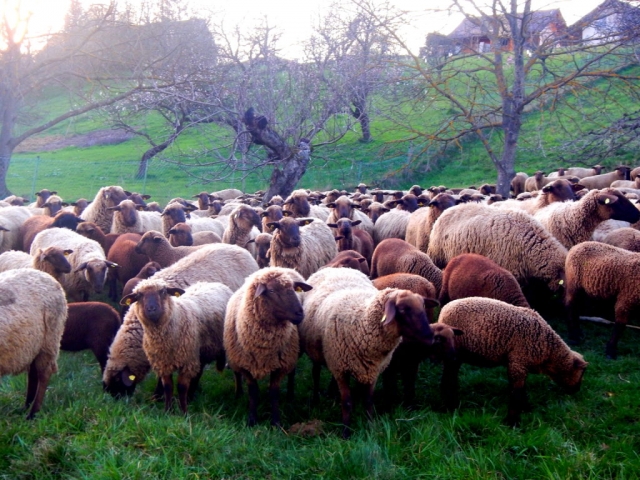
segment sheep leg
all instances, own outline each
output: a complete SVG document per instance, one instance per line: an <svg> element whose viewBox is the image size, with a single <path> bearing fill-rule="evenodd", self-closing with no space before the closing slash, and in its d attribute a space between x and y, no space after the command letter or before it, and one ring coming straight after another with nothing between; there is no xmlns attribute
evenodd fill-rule
<svg viewBox="0 0 640 480"><path fill-rule="evenodd" d="M510 389L511 389L509 401L508 413L506 423L510 426L518 426L520 423L520 418L522 410L527 404L527 398L525 385L527 374L527 369L517 364L510 363L508 366L508 374Z"/></svg>
<svg viewBox="0 0 640 480"><path fill-rule="evenodd" d="M164 394L164 389L163 385L162 380L161 378L158 378L154 392L152 395L151 400L153 401L157 401L161 400Z"/></svg>
<svg viewBox="0 0 640 480"><path fill-rule="evenodd" d="M288 375L287 390L287 394L286 399L289 403L294 401L295 381L296 369L294 368Z"/></svg>
<svg viewBox="0 0 640 480"><path fill-rule="evenodd" d="M27 417L26 417L28 421L34 418L36 413L40 410L51 374L54 373L48 368L43 369L38 369L37 376L37 385L36 392L32 407Z"/></svg>
<svg viewBox="0 0 640 480"><path fill-rule="evenodd" d="M368 420L373 420L374 392L375 382L371 383L362 384L364 392L364 406L365 410Z"/></svg>
<svg viewBox="0 0 640 480"><path fill-rule="evenodd" d="M271 405L271 424L280 428L281 424L279 406L280 387L280 383L284 375L283 371L279 369L272 372L270 376L269 396Z"/></svg>
<svg viewBox="0 0 640 480"><path fill-rule="evenodd" d="M31 364L29 368L27 380L27 392L26 396L25 409L28 409L32 403L35 397L37 392L38 382L38 372L36 367L35 360Z"/></svg>
<svg viewBox="0 0 640 480"><path fill-rule="evenodd" d="M420 360L415 358L408 361L404 369L401 370L401 375L404 392L404 403L407 408L412 409L415 407L415 386L419 368Z"/></svg>
<svg viewBox="0 0 640 480"><path fill-rule="evenodd" d="M245 373L247 379L248 389L249 403L249 407L248 426L255 426L257 423L257 411L259 396L259 390L257 381L249 374Z"/></svg>
<svg viewBox="0 0 640 480"><path fill-rule="evenodd" d="M390 408L393 403L394 404L397 399L398 394L397 381L397 369L393 358L388 367L384 370L382 374L383 390L383 396L386 403Z"/></svg>
<svg viewBox="0 0 640 480"><path fill-rule="evenodd" d="M316 405L319 401L320 377L321 367L320 363L314 362L313 361L312 370L313 385L312 404Z"/></svg>
<svg viewBox="0 0 640 480"><path fill-rule="evenodd" d="M235 391L235 397L236 399L240 398L243 394L242 379L242 375L238 372L234 372L233 375L234 375Z"/></svg>
<svg viewBox="0 0 640 480"><path fill-rule="evenodd" d="M579 322L579 310L577 306L580 302L580 293L575 289L568 286L565 295L565 303L567 315L568 343L571 345L577 345L581 343L582 337L582 333Z"/></svg>
<svg viewBox="0 0 640 480"><path fill-rule="evenodd" d="M187 395L187 399L189 403L195 398L195 394L198 388L200 380L204 370L205 365L202 362L200 369L198 373L195 377L191 379L188 390Z"/></svg>
<svg viewBox="0 0 640 480"><path fill-rule="evenodd" d="M341 407L342 413L343 431L342 435L344 439L348 439L351 434L350 423L351 425L352 403L352 399L349 384L349 374L345 373L336 378L341 397Z"/></svg>
<svg viewBox="0 0 640 480"><path fill-rule="evenodd" d="M441 383L441 395L447 409L452 410L459 406L459 402L458 391L459 387L458 382L459 371L461 367L461 362L457 361L446 361L445 359Z"/></svg>
<svg viewBox="0 0 640 480"><path fill-rule="evenodd" d="M630 308L626 305L617 302L615 308L615 323L613 327L612 335L606 345L605 353L607 358L612 359L617 359L617 345L625 330L628 322L628 312Z"/></svg>
<svg viewBox="0 0 640 480"><path fill-rule="evenodd" d="M182 411L185 415L187 414L188 394L191 390L191 383L190 379L181 374L179 374L177 379L178 385L177 384L178 395L180 407Z"/></svg>
<svg viewBox="0 0 640 480"><path fill-rule="evenodd" d="M173 393L173 384L172 375L170 374L161 377L163 387L165 402L165 412L168 412L170 410L172 401Z"/></svg>

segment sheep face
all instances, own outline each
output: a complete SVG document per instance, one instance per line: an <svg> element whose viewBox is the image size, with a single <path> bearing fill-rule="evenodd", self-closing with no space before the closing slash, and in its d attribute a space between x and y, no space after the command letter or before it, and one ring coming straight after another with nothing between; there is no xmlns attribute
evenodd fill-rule
<svg viewBox="0 0 640 480"><path fill-rule="evenodd" d="M278 229L274 234L285 248L295 248L299 247L301 242L300 227L311 223L314 220L310 218L302 219L297 219L286 217L278 222L271 222L267 224L267 227L271 227L275 230Z"/></svg>
<svg viewBox="0 0 640 480"><path fill-rule="evenodd" d="M640 219L640 211L620 192L615 189L603 189L597 197L598 207L601 218L626 221L630 223L637 223Z"/></svg>
<svg viewBox="0 0 640 480"><path fill-rule="evenodd" d="M59 228L66 228L75 231L80 223L82 223L84 220L79 217L74 213L70 212L59 212L55 217L54 221L50 228L58 227Z"/></svg>
<svg viewBox="0 0 640 480"><path fill-rule="evenodd" d="M257 212L250 207L245 205L241 205L235 209L231 216L231 221L235 223L239 227L248 230L253 226L261 230L262 226L260 217Z"/></svg>
<svg viewBox="0 0 640 480"><path fill-rule="evenodd" d="M418 185L414 185L409 189L409 193L417 197L419 197L423 192L423 188Z"/></svg>
<svg viewBox="0 0 640 480"><path fill-rule="evenodd" d="M588 364L579 353L571 351L571 353L565 361L548 365L543 373L547 374L553 381L563 388L569 393L576 393L580 388L582 379Z"/></svg>
<svg viewBox="0 0 640 480"><path fill-rule="evenodd" d="M162 212L161 216L169 218L169 223L171 227L175 226L178 223L186 223L186 217L184 207L178 203L174 202L167 206L163 212Z"/></svg>
<svg viewBox="0 0 640 480"><path fill-rule="evenodd" d="M255 288L254 301L271 312L270 318L274 318L279 322L288 321L295 325L300 324L304 317L303 308L296 292L300 293L308 291L312 289L311 285L301 282L294 282L280 275L279 277L268 279L263 283L258 283Z"/></svg>
<svg viewBox="0 0 640 480"><path fill-rule="evenodd" d="M262 217L263 229L264 232L272 233L275 228L266 226L270 223L280 221L284 216L282 207L278 205L271 205L259 215Z"/></svg>
<svg viewBox="0 0 640 480"><path fill-rule="evenodd" d="M67 258L74 250L63 250L58 247L53 246L47 248L44 250L39 250L35 253L38 255L41 262L46 261L52 265L56 273L61 274L70 273L72 268Z"/></svg>
<svg viewBox="0 0 640 480"><path fill-rule="evenodd" d="M149 256L153 256L156 251L166 240L163 235L158 232L154 231L149 231L144 234L136 245L134 249L136 253L145 255Z"/></svg>
<svg viewBox="0 0 640 480"><path fill-rule="evenodd" d="M293 212L294 216L299 217L305 217L309 215L310 209L310 205L308 199L308 194L303 191L296 191L284 202L283 209Z"/></svg>
<svg viewBox="0 0 640 480"><path fill-rule="evenodd" d="M455 343L455 336L463 335L463 331L438 322L437 324L431 325L434 337L433 342L433 357L436 359L441 359L447 361L457 361L457 357Z"/></svg>
<svg viewBox="0 0 640 480"><path fill-rule="evenodd" d="M191 227L184 223L179 223L172 227L169 231L169 240L170 244L174 247L183 246L193 246L193 237L191 231Z"/></svg>
<svg viewBox="0 0 640 480"><path fill-rule="evenodd" d="M49 216L54 216L61 210L63 206L66 206L66 204L62 202L61 198L53 194L42 206L48 213Z"/></svg>
<svg viewBox="0 0 640 480"><path fill-rule="evenodd" d="M98 239L98 235L96 235L98 227L95 223L89 222L83 222L77 226L75 231L79 234L91 239L96 240Z"/></svg>
<svg viewBox="0 0 640 480"><path fill-rule="evenodd" d="M42 189L41 191L34 193L38 197L36 202L36 206L40 208L42 208L49 198L50 196L55 195L58 193L55 191L50 191L47 189Z"/></svg>
<svg viewBox="0 0 640 480"><path fill-rule="evenodd" d="M147 321L154 324L159 325L163 319L168 318L167 313L171 301L169 297L178 297L184 294L184 289L169 287L165 285L146 285L145 287L139 288L133 293L123 297L120 303L124 306L130 306L133 302L137 303L136 312L143 323Z"/></svg>
<svg viewBox="0 0 640 480"><path fill-rule="evenodd" d="M575 200L575 194L572 185L568 180L562 179L558 179L546 185L542 189L542 193L548 197L548 203L557 202L563 202L569 200Z"/></svg>
<svg viewBox="0 0 640 480"><path fill-rule="evenodd" d="M136 276L144 279L149 278L152 276L161 269L161 265L156 262L150 262L146 264Z"/></svg>
<svg viewBox="0 0 640 480"><path fill-rule="evenodd" d="M135 376L128 367L124 367L124 369L118 372L111 372L114 374L109 377L108 381L103 381L103 390L111 395L115 398L120 398L124 396L132 396L135 390L137 383Z"/></svg>
<svg viewBox="0 0 640 480"><path fill-rule="evenodd" d="M438 193L429 203L429 207L434 208L440 211L440 213L444 212L447 209L452 207L456 205L456 200L451 195L444 193Z"/></svg>
<svg viewBox="0 0 640 480"><path fill-rule="evenodd" d="M334 209L336 218L351 218L353 208L359 208L360 206L352 202L349 198L345 196L341 196L334 202L327 204L328 208Z"/></svg>
<svg viewBox="0 0 640 480"><path fill-rule="evenodd" d="M390 211L390 209L378 203L369 205L368 207L362 207L361 203L361 208L363 213L367 214L371 221L375 224L381 215Z"/></svg>
<svg viewBox="0 0 640 480"><path fill-rule="evenodd" d="M270 261L269 248L273 236L267 233L257 235L254 241L256 245L257 251L257 259L259 267L263 268L268 266Z"/></svg>
<svg viewBox="0 0 640 480"><path fill-rule="evenodd" d="M192 198L197 198L198 200L199 209L202 210L208 210L210 203L210 202L214 200L213 196L206 192L200 192L200 193L193 196Z"/></svg>
<svg viewBox="0 0 640 480"><path fill-rule="evenodd" d="M83 263L76 268L75 272L83 271L85 279L92 287L96 293L101 293L104 286L109 268L116 268L120 266L116 263L105 260L95 259Z"/></svg>
<svg viewBox="0 0 640 480"><path fill-rule="evenodd" d="M150 195L145 194L141 194L134 192L133 193L125 191L125 194L128 195L128 199L134 203L136 205L138 205L142 207L146 207L147 205L148 204L144 201L150 199Z"/></svg>
<svg viewBox="0 0 640 480"><path fill-rule="evenodd" d="M82 198L80 199L79 199L75 202L70 203L70 205L74 207L74 211L75 215L80 216L82 213L87 207L90 202L83 198Z"/></svg>
<svg viewBox="0 0 640 480"><path fill-rule="evenodd" d="M387 326L394 322L396 323L401 336L406 340L418 342L430 346L433 342L433 333L430 327L425 308L432 308L439 305L438 301L434 299L426 299L420 295L411 292L406 290L401 290L391 295L385 303L384 314L382 321L383 326Z"/></svg>
<svg viewBox="0 0 640 480"><path fill-rule="evenodd" d="M120 218L120 222L125 226L130 227L135 225L138 219L136 204L130 200L125 200L116 206L112 207L108 207L107 210L118 212L117 214Z"/></svg>
<svg viewBox="0 0 640 480"><path fill-rule="evenodd" d="M122 201L127 199L127 195L124 190L120 187L116 186L110 186L103 189L102 195L108 207L118 206Z"/></svg>

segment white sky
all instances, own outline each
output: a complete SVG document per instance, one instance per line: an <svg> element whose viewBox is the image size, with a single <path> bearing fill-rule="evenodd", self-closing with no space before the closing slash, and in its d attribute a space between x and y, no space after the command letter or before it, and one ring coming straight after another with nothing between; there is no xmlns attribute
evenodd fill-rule
<svg viewBox="0 0 640 480"><path fill-rule="evenodd" d="M266 17L270 25L278 27L282 34L280 45L285 55L295 56L296 46L310 35L310 26L328 7L332 0L186 0L194 11L200 5L217 12L216 19L224 17L226 25L241 24L245 29ZM448 33L460 22L460 18L454 15L427 13L425 9L443 7L449 4L449 0L392 0L392 4L399 9L407 11L408 26L401 34L413 51L417 51L424 41L426 34L433 31ZM23 12L31 12L30 35L39 34L60 29L71 0L0 0L4 14L12 18L18 4ZM534 9L560 8L566 22L569 26L605 0L534 0ZM105 2L98 0L81 0L86 5ZM137 0L129 0L134 4Z"/></svg>

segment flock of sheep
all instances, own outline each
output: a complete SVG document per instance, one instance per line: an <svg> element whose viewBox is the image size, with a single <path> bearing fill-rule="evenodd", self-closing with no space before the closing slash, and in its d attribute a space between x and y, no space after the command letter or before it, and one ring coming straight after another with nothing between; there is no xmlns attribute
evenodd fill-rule
<svg viewBox="0 0 640 480"><path fill-rule="evenodd" d="M569 343L581 342L579 316L590 301L614 305L615 325L605 353L613 359L626 324L640 305L640 168L619 167L605 175L596 169L561 169L553 176L517 174L512 184L513 199L502 199L491 185L459 189L413 187L408 191L386 191L359 185L354 192L296 190L286 199L230 190L194 195L195 201L175 198L164 208L118 186L101 187L92 201L82 199L67 206L54 191L40 190L36 202L25 207L23 198L7 197L0 205L0 376L27 372L26 405L31 419L40 410L50 376L56 372L59 350L92 349L101 367L104 390L115 396L130 395L151 370L159 377L155 393L170 410L174 399L173 372L177 372L178 403L185 414L207 363L234 370L236 395L242 395L244 378L249 392L249 425L257 424L258 380L268 376L272 423L280 426L279 383L288 375L287 397L294 396L294 371L302 353L312 359L313 401L319 400L321 367L327 367L340 394L344 438L350 435L352 404L350 379L363 386L366 413L373 413L373 391L381 373L385 399L395 400L397 376L402 378L405 404L415 403L415 382L420 362L427 358L443 362L442 397L448 408L458 407L458 374L461 364L506 365L511 389L507 423L517 425L526 399L527 373L544 373L569 391L578 390L588 362L571 349L532 307L556 293L564 293ZM122 308L119 312L107 304L88 300L105 289ZM440 306L436 324L433 311Z"/></svg>

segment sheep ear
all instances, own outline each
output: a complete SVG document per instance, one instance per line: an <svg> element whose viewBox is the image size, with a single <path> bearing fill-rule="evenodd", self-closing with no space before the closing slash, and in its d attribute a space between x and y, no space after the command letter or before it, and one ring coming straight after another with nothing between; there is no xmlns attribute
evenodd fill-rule
<svg viewBox="0 0 640 480"><path fill-rule="evenodd" d="M619 198L613 195L605 194L602 193L598 195L597 200L599 204L604 205L609 205L616 202Z"/></svg>
<svg viewBox="0 0 640 480"><path fill-rule="evenodd" d="M67 249L63 251L63 253L65 257L73 253L73 250L69 249Z"/></svg>
<svg viewBox="0 0 640 480"><path fill-rule="evenodd" d="M259 284L258 284L255 291L254 298L256 298L263 294L266 290L266 285L261 283Z"/></svg>
<svg viewBox="0 0 640 480"><path fill-rule="evenodd" d="M352 208L361 209L361 205L354 203L351 204Z"/></svg>
<svg viewBox="0 0 640 480"><path fill-rule="evenodd" d="M124 192L127 196L131 196L132 194L132 192L128 191L125 190Z"/></svg>
<svg viewBox="0 0 640 480"><path fill-rule="evenodd" d="M179 297L185 293L185 290L175 287L171 287L173 288L167 288L167 291L168 295L176 297Z"/></svg>
<svg viewBox="0 0 640 480"><path fill-rule="evenodd" d="M266 226L270 229L272 230L278 228L280 228L280 226L279 222L268 222Z"/></svg>
<svg viewBox="0 0 640 480"><path fill-rule="evenodd" d="M143 205L136 205L136 210L141 211L145 211L146 209L147 208Z"/></svg>
<svg viewBox="0 0 640 480"><path fill-rule="evenodd" d="M10 231L10 230L1 225L0 226L0 231Z"/></svg>
<svg viewBox="0 0 640 480"><path fill-rule="evenodd" d="M362 221L360 220L354 220L356 221L352 221L351 224L352 226L356 226L360 224L361 224Z"/></svg>
<svg viewBox="0 0 640 480"><path fill-rule="evenodd" d="M311 291L313 287L303 282L295 282L293 283L294 289L295 291L299 293Z"/></svg>
<svg viewBox="0 0 640 480"><path fill-rule="evenodd" d="M147 200L151 198L151 195L145 194L140 196L145 200Z"/></svg>
<svg viewBox="0 0 640 480"><path fill-rule="evenodd" d="M118 206L114 206L112 207L107 207L106 209L110 211L119 211L122 209Z"/></svg>
<svg viewBox="0 0 640 480"><path fill-rule="evenodd" d="M361 263L366 262L366 258L362 257L363 258L359 258L357 259L359 263Z"/></svg>
<svg viewBox="0 0 640 480"><path fill-rule="evenodd" d="M267 217L268 216L268 212L264 211L260 213L260 217L263 218Z"/></svg>
<svg viewBox="0 0 640 480"><path fill-rule="evenodd" d="M123 297L122 298L119 303L120 305L125 306L129 306L133 303L139 300L140 296L140 295L136 293L132 293Z"/></svg>
<svg viewBox="0 0 640 480"><path fill-rule="evenodd" d="M390 209L386 207L382 207L380 210L384 212L389 212L390 210Z"/></svg>
<svg viewBox="0 0 640 480"><path fill-rule="evenodd" d="M589 364L589 363L580 358L576 357L575 359L574 357L573 367L576 369L586 369L586 368Z"/></svg>
<svg viewBox="0 0 640 480"><path fill-rule="evenodd" d="M579 183L574 183L576 184L571 184L572 191L575 192L585 189L587 188L583 185Z"/></svg>
<svg viewBox="0 0 640 480"><path fill-rule="evenodd" d="M66 202L62 202L61 205L66 207L70 205L70 204Z"/></svg>
<svg viewBox="0 0 640 480"><path fill-rule="evenodd" d="M75 272L73 273L78 272L87 268L87 262L84 262L78 266L74 271Z"/></svg>
<svg viewBox="0 0 640 480"><path fill-rule="evenodd" d="M255 243L255 239L251 239L247 241L245 245L245 246L251 243Z"/></svg>
<svg viewBox="0 0 640 480"><path fill-rule="evenodd" d="M464 331L460 329L452 327L451 326L452 332L453 330L455 336L462 336L464 333Z"/></svg>
<svg viewBox="0 0 640 480"><path fill-rule="evenodd" d="M338 227L338 225L334 223L330 223L332 224L328 224L326 225L330 228L334 228L337 229Z"/></svg>
<svg viewBox="0 0 640 480"><path fill-rule="evenodd" d="M298 225L301 226L305 226L310 224L315 220L312 218L301 218L303 219L298 219Z"/></svg>
<svg viewBox="0 0 640 480"><path fill-rule="evenodd" d="M395 298L389 298L385 304L384 314L381 320L382 325L385 326L391 323L395 319L396 309Z"/></svg>
<svg viewBox="0 0 640 480"><path fill-rule="evenodd" d="M336 236L333 238L337 241L338 241L344 238L344 236Z"/></svg>
<svg viewBox="0 0 640 480"><path fill-rule="evenodd" d="M326 204L327 208L335 208L336 206L337 205L333 202Z"/></svg>
<svg viewBox="0 0 640 480"><path fill-rule="evenodd" d="M105 259L105 264L109 267L114 268L118 268L121 266L116 263L106 260Z"/></svg>
<svg viewBox="0 0 640 480"><path fill-rule="evenodd" d="M425 309L430 308L434 308L439 306L440 304L438 300L430 298L425 298L424 301L424 305Z"/></svg>
<svg viewBox="0 0 640 480"><path fill-rule="evenodd" d="M179 232L173 228L171 228L168 232L169 235L175 235Z"/></svg>
<svg viewBox="0 0 640 480"><path fill-rule="evenodd" d="M289 217L293 215L293 212L292 212L288 210L283 210L283 216L288 217Z"/></svg>

